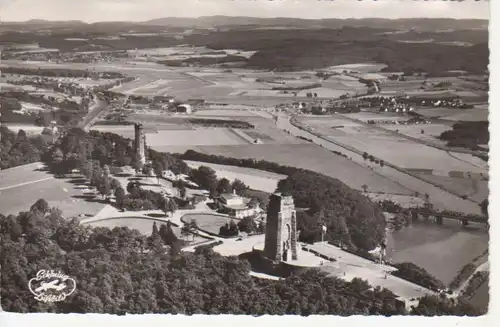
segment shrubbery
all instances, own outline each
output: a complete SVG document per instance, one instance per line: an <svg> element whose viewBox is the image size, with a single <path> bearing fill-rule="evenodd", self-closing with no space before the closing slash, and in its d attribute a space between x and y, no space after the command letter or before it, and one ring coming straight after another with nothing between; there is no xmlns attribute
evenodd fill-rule
<svg viewBox="0 0 500 327"><path fill-rule="evenodd" d="M449 288L453 290L457 289L475 270L476 269L476 265L472 263L469 263L464 266L450 284L449 283Z"/></svg>
<svg viewBox="0 0 500 327"><path fill-rule="evenodd" d="M407 262L403 263L400 263L392 265L399 270L393 272L393 275L409 281L422 286L428 289L435 291L439 291L444 289L445 285L435 277L430 274L424 269L412 263Z"/></svg>
<svg viewBox="0 0 500 327"><path fill-rule="evenodd" d="M193 125L199 125L207 127L216 127L227 128L248 129L253 129L255 126L252 124L245 121L232 120L216 119L191 118L186 120Z"/></svg>

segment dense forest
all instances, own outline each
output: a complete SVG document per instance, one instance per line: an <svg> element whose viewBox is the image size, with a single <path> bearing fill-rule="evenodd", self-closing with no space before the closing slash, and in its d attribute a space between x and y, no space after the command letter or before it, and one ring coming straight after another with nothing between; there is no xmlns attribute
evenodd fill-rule
<svg viewBox="0 0 500 327"><path fill-rule="evenodd" d="M213 49L240 49L258 52L247 61L247 67L252 68L287 70L317 69L334 65L349 64L363 62L375 62L387 64L387 71L405 72L409 73L423 71L433 75L438 75L450 70L464 70L476 73L483 73L487 67L489 54L487 42L479 43L469 47L463 47L433 43L405 43L392 39L386 35L375 35L370 28L358 28L347 27L333 30L329 29L285 30L234 30L211 33L207 35L194 35L184 41L200 46L206 46ZM420 53L427 53L423 57Z"/></svg>
<svg viewBox="0 0 500 327"><path fill-rule="evenodd" d="M478 150L478 145L484 145L489 143L489 121L479 121L475 122L471 121L469 122L458 122L453 125L451 130L443 132L439 137L440 139L448 142L448 146L453 147L462 147L469 148L474 150Z"/></svg>
<svg viewBox="0 0 500 327"><path fill-rule="evenodd" d="M87 133L78 128L73 128L68 130L55 146L45 153L43 158L45 162L50 163L52 169L57 172L63 173L68 172L73 169L82 167L86 163L94 161L98 162L101 168L105 165L120 167L128 165L136 166L138 161L135 151L134 141L122 137L116 134L93 131ZM149 148L147 156L152 161L162 162L167 167L171 170L177 173L185 173L189 171L189 167L181 160L171 155L155 151Z"/></svg>
<svg viewBox="0 0 500 327"><path fill-rule="evenodd" d="M2 248L1 267L2 309L13 312L104 313L115 314L138 313L219 314L275 315L290 314L304 315L317 314L352 315L399 315L403 314L434 315L479 315L474 308L462 300L454 301L432 296L424 297L408 312L391 291L379 287L373 288L365 281L357 278L350 282L329 276L315 269L278 281L253 278L249 274L249 263L236 257L224 257L215 253L207 247L198 249L193 253L179 252L169 226L154 227L151 236L147 237L127 228L93 228L80 225L76 219L64 220L59 209L49 207L41 198L29 210L18 215L0 216ZM64 301L46 304L35 300L27 286L30 279L41 269L59 270L76 280L76 291Z"/></svg>

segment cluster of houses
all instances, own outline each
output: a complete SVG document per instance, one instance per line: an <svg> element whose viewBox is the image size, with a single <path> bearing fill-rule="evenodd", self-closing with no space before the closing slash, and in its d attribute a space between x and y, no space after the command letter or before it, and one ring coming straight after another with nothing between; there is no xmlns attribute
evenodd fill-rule
<svg viewBox="0 0 500 327"><path fill-rule="evenodd" d="M82 51L70 52L62 52L57 49L49 49L40 47L38 43L31 43L29 44L11 44L3 47L4 52L3 59L12 59L30 61L45 61L59 63L86 63L105 62L109 63L114 61L118 58L127 58L128 56L126 51L99 51L99 49L92 49L91 46L87 46L89 51L84 51L88 49L76 48ZM80 39L66 39L66 41L77 41Z"/></svg>
<svg viewBox="0 0 500 327"><path fill-rule="evenodd" d="M465 105L462 99L456 98L455 99L441 100L425 100L421 101L420 106L442 107L461 108Z"/></svg>
<svg viewBox="0 0 500 327"><path fill-rule="evenodd" d="M385 120L367 120L368 125L369 124L385 124L406 125L410 125L427 124L431 124L431 121L420 117L413 117L407 120L399 120L395 119L389 120L391 119Z"/></svg>
<svg viewBox="0 0 500 327"><path fill-rule="evenodd" d="M147 110L151 109L162 110L166 110L172 112L187 114L191 114L195 108L199 107L204 104L204 100L200 99L191 99L184 103L177 101L174 97L170 96L156 96L152 97L144 96L129 96L124 105L124 109L137 110Z"/></svg>

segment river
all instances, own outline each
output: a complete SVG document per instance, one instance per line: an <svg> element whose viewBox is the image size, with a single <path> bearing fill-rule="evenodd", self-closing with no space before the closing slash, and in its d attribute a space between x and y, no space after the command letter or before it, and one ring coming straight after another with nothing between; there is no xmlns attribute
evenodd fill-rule
<svg viewBox="0 0 500 327"><path fill-rule="evenodd" d="M423 221L415 222L399 231L388 232L387 239L387 259L391 259L394 262L412 262L423 268L446 284L449 284L458 273L462 267L484 252L488 248L489 236L484 226L480 224L476 225L470 225L464 229L458 221L445 220L443 225L437 225L431 221Z"/></svg>

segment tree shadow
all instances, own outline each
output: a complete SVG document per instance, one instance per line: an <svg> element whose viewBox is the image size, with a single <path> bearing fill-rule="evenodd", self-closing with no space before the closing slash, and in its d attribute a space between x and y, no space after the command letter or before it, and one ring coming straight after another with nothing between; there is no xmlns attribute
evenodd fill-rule
<svg viewBox="0 0 500 327"><path fill-rule="evenodd" d="M216 206L215 202L211 202L206 204L211 210L217 211L218 209L217 204Z"/></svg>
<svg viewBox="0 0 500 327"><path fill-rule="evenodd" d="M133 176L133 174L127 173L117 173L113 175L117 177L123 177L121 178Z"/></svg>
<svg viewBox="0 0 500 327"><path fill-rule="evenodd" d="M86 179L84 178L76 178L78 179L74 179L67 181L72 184L88 185L88 183Z"/></svg>
<svg viewBox="0 0 500 327"><path fill-rule="evenodd" d="M84 200L87 202L92 203L106 204L110 204L111 203L107 200L96 198L88 196L82 195L74 195L70 197L72 198Z"/></svg>
<svg viewBox="0 0 500 327"><path fill-rule="evenodd" d="M145 215L152 218L168 218L163 214L153 213L149 213Z"/></svg>
<svg viewBox="0 0 500 327"><path fill-rule="evenodd" d="M161 184L153 183L142 183L141 181L140 186L152 186L161 187Z"/></svg>

